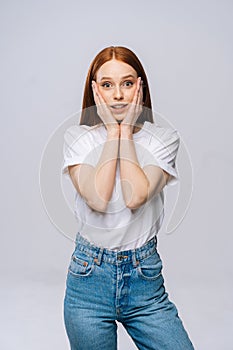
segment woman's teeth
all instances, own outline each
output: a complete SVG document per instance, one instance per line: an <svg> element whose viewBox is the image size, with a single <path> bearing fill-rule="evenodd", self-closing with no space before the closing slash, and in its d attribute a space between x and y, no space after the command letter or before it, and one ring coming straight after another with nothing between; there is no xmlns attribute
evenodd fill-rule
<svg viewBox="0 0 233 350"><path fill-rule="evenodd" d="M114 105L116 106L112 106L112 108L119 109L127 106L125 105Z"/></svg>

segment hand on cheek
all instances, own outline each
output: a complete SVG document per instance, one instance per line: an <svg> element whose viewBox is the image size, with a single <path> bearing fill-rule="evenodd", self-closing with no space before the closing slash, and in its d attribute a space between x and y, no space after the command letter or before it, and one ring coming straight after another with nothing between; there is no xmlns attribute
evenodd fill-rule
<svg viewBox="0 0 233 350"><path fill-rule="evenodd" d="M110 131L114 130L118 131L119 128L117 123L111 112L108 107L99 91L99 90L95 81L92 81L92 86L94 98L97 109L97 113L100 118L105 125L108 131L109 130Z"/></svg>
<svg viewBox="0 0 233 350"><path fill-rule="evenodd" d="M133 99L129 106L126 117L123 120L121 124L122 129L124 127L130 128L129 129L131 133L133 130L133 128L138 118L142 111L143 89L142 91L141 77L138 77L134 94Z"/></svg>

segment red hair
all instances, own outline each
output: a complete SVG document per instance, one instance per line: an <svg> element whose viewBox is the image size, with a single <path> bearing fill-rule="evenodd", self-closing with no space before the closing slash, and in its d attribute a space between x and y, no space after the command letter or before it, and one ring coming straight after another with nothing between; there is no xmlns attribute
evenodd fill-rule
<svg viewBox="0 0 233 350"><path fill-rule="evenodd" d="M92 80L96 80L96 74L99 69L105 62L115 59L121 61L130 65L137 73L138 77L140 76L143 82L143 99L144 105L143 111L136 122L143 124L146 120L153 123L153 117L151 109L151 102L149 88L147 78L144 70L139 60L135 54L129 49L125 47L117 46L111 46L106 48L105 48L99 52L92 62L89 68L85 84L82 107L82 111L80 121L80 125L87 125L91 126L102 123L102 119L98 116L93 95L92 88L91 84Z"/></svg>

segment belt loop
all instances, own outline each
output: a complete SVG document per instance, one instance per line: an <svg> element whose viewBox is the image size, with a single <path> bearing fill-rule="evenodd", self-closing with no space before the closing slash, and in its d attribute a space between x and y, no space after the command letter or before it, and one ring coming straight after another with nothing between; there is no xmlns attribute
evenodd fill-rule
<svg viewBox="0 0 233 350"><path fill-rule="evenodd" d="M96 258L94 258L94 262L98 265L100 265L102 260L103 252L104 248L100 248L98 253L98 257Z"/></svg>
<svg viewBox="0 0 233 350"><path fill-rule="evenodd" d="M133 267L137 267L139 263L139 260L137 260L136 253L136 251L134 250L132 250L132 257Z"/></svg>

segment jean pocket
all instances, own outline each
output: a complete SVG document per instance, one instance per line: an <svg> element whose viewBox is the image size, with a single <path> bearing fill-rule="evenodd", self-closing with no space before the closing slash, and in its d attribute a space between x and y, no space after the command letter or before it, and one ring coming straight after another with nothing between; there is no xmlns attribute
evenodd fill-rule
<svg viewBox="0 0 233 350"><path fill-rule="evenodd" d="M76 277L82 277L89 276L92 274L94 267L94 259L86 255L75 251L72 255L71 258L70 264L68 270L68 272L72 275Z"/></svg>
<svg viewBox="0 0 233 350"><path fill-rule="evenodd" d="M146 280L155 280L160 276L162 275L162 262L157 252L155 251L153 254L146 258L140 261L139 262L138 267L137 265L138 274L140 277Z"/></svg>

